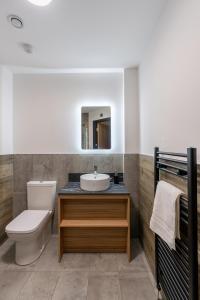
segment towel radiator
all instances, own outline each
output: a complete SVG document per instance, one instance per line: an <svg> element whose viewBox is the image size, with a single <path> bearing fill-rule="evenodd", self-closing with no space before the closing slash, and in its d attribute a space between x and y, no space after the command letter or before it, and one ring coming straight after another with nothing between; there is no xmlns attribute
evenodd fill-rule
<svg viewBox="0 0 200 300"><path fill-rule="evenodd" d="M154 191L156 191L156 187L162 173L168 173L174 176L182 178L187 184L187 198L183 196L180 199L180 225L181 239L176 239L176 250L171 250L167 244L157 235L155 235L155 264L157 289L163 291L167 299L172 300L198 300L198 249L197 226L197 167L196 148L187 148L187 154L180 153L164 152L160 151L157 146L154 151Z"/></svg>

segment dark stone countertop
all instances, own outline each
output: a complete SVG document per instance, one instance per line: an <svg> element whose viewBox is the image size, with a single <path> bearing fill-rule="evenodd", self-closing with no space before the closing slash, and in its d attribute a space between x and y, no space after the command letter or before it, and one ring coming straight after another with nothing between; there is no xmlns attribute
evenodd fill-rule
<svg viewBox="0 0 200 300"><path fill-rule="evenodd" d="M69 194L100 194L98 195L107 194L130 194L124 184L121 184L123 183L117 184L111 183L109 189L105 190L106 191L95 192L85 191L80 188L80 182L69 182L68 185L62 188L58 191L58 195Z"/></svg>

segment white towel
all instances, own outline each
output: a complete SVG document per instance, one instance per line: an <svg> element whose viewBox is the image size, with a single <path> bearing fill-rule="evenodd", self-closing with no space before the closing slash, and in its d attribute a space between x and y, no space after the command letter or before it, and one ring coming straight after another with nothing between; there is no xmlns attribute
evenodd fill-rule
<svg viewBox="0 0 200 300"><path fill-rule="evenodd" d="M180 239L180 216L179 218L180 210L180 196L184 194L181 190L170 184L164 181L159 181L157 185L156 194L155 196L153 210L150 222L150 226L151 230L157 234L168 244L170 248L175 250L175 239L178 238Z"/></svg>

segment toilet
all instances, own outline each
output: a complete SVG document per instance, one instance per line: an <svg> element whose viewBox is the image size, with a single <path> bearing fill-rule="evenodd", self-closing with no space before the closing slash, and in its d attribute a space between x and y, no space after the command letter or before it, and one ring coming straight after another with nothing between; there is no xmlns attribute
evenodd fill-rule
<svg viewBox="0 0 200 300"><path fill-rule="evenodd" d="M7 225L5 230L8 236L11 240L15 241L15 260L18 265L26 265L30 264L36 260L40 256L46 245L51 234L51 224L53 212L55 204L56 188L56 181L28 181L27 184L27 205L28 209L24 211L20 214Z"/></svg>

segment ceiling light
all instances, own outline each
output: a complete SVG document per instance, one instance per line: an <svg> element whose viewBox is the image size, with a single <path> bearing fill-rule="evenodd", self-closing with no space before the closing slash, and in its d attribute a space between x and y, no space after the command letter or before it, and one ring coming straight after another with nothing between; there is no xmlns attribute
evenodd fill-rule
<svg viewBox="0 0 200 300"><path fill-rule="evenodd" d="M28 0L29 2L35 5L41 6L45 6L49 4L52 0Z"/></svg>
<svg viewBox="0 0 200 300"><path fill-rule="evenodd" d="M23 22L21 18L15 15L9 15L7 18L8 20L11 24L13 26L16 28L21 29L23 26Z"/></svg>

